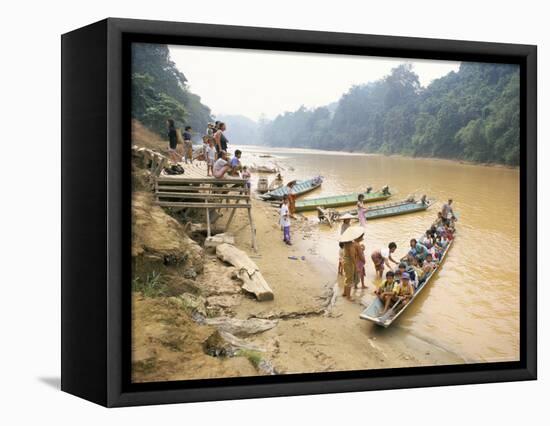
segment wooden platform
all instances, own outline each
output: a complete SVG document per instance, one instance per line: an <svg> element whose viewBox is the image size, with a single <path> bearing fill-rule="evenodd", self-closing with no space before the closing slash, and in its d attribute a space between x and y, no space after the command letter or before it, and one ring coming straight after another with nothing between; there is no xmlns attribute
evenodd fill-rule
<svg viewBox="0 0 550 426"><path fill-rule="evenodd" d="M181 175L166 175L163 171L155 180L155 202L160 206L178 209L197 208L206 209L207 236L211 237L211 210L217 211L223 209L232 210L224 231L228 230L237 209L246 209L251 227L252 241L252 246L256 251L255 229L251 212L252 208L250 196L250 192L246 186L246 180L236 177L229 176L219 179L207 176L205 161L195 161L193 165L180 163L186 172Z"/></svg>

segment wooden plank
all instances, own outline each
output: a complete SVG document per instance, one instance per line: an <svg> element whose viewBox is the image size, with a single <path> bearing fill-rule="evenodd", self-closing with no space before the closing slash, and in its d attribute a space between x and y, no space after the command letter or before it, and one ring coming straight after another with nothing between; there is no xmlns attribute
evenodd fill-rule
<svg viewBox="0 0 550 426"><path fill-rule="evenodd" d="M210 212L209 208L206 209L207 227L207 237L209 238L211 237L211 233L210 216Z"/></svg>
<svg viewBox="0 0 550 426"><path fill-rule="evenodd" d="M180 184L191 183L209 184L214 185L219 184L236 186L234 185L245 186L247 180L239 179L228 179L198 178L179 178L181 177L168 178L163 176L157 178L160 185Z"/></svg>
<svg viewBox="0 0 550 426"><path fill-rule="evenodd" d="M192 202L188 203L184 202L175 202L159 201L154 204L161 206L168 207L196 208L212 208L216 209L221 208L252 208L251 204L238 204L216 203L204 203Z"/></svg>
<svg viewBox="0 0 550 426"><path fill-rule="evenodd" d="M203 193L197 193L175 192L157 192L156 194L158 198L182 198L215 199L241 199L248 200L251 198L247 195L243 195L231 194L232 195L225 194Z"/></svg>
<svg viewBox="0 0 550 426"><path fill-rule="evenodd" d="M173 193L202 194L207 193L218 194L222 194L245 195L249 192L244 188L239 188L217 187L213 187L213 188L201 186L201 187L196 186L192 186L182 187L184 186L173 187L159 186L155 192L162 193Z"/></svg>

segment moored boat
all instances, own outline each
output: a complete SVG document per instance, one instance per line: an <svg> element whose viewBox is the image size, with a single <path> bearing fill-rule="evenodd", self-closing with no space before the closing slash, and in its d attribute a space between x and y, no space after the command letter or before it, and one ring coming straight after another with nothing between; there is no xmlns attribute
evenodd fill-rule
<svg viewBox="0 0 550 426"><path fill-rule="evenodd" d="M311 179L300 181L296 181L292 189L292 194L297 195L301 195L309 192L321 186L323 179L320 175L316 177ZM260 196L263 200L278 200L282 199L285 195L289 194L289 189L288 184L268 192Z"/></svg>
<svg viewBox="0 0 550 426"><path fill-rule="evenodd" d="M360 317L361 319L365 319L385 328L389 327L414 301L423 290L424 290L434 277L441 267L446 256L454 241L454 238L449 241L442 254L441 258L438 262L436 267L416 289L411 299L404 305L398 303L397 309L395 305L384 314L381 315L384 305L382 301L377 297L370 303L368 307L361 312Z"/></svg>
<svg viewBox="0 0 550 426"><path fill-rule="evenodd" d="M264 166L259 166L253 165L249 167L249 170L254 173L263 173L268 174L277 173L278 169L274 167Z"/></svg>
<svg viewBox="0 0 550 426"><path fill-rule="evenodd" d="M262 194L268 191L268 182L267 178L263 177L258 179L257 188L257 192L258 192Z"/></svg>
<svg viewBox="0 0 550 426"><path fill-rule="evenodd" d="M324 208L328 208L343 207L357 203L358 199L359 193L350 193L350 194L330 196L301 200L296 202L296 211L299 212L303 211L314 210L319 207ZM385 200L392 196L392 194L387 186L386 186L378 191L367 191L363 193L364 197L363 203L367 203Z"/></svg>
<svg viewBox="0 0 550 426"><path fill-rule="evenodd" d="M407 214L424 211L431 207L435 201L434 199L429 199L423 198L419 200L409 199L396 202L377 205L368 207L365 216L367 220L371 220L376 219ZM324 215L331 214L331 220L338 220L341 215L348 214L357 218L357 210L352 210L344 212L332 211L323 211Z"/></svg>

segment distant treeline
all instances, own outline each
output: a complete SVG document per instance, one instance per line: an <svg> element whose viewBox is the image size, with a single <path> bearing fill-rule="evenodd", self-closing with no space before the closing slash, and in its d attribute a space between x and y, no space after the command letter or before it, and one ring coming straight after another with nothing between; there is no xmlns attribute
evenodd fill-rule
<svg viewBox="0 0 550 426"><path fill-rule="evenodd" d="M150 129L162 135L166 134L166 121L169 117L174 119L177 127L181 128L185 125L189 125L199 134L205 131L208 122L212 120L210 109L201 103L200 97L188 90L186 76L179 71L175 64L170 58L169 48L165 45L140 43L132 45L132 117L138 120Z"/></svg>
<svg viewBox="0 0 550 426"><path fill-rule="evenodd" d="M514 65L462 63L458 72L452 72L434 81L427 88L422 88L410 64L404 64L397 67L386 77L375 82L353 87L343 95L336 106L309 109L302 107L296 111L285 113L261 125L263 144L274 146L299 147L446 158L514 165L519 165L519 98L519 67Z"/></svg>

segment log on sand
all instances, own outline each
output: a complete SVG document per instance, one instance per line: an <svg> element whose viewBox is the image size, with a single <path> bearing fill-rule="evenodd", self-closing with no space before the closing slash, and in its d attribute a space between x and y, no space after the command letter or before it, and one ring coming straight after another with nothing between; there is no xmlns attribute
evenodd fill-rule
<svg viewBox="0 0 550 426"><path fill-rule="evenodd" d="M218 317L214 318L204 318L203 323L215 327L220 331L226 332L236 336L245 337L261 333L273 328L277 325L278 321L276 320L269 320L257 318L251 318L246 320L228 317Z"/></svg>
<svg viewBox="0 0 550 426"><path fill-rule="evenodd" d="M216 247L216 254L219 259L236 267L238 271L236 276L243 282L242 289L250 293L254 294L258 301L272 300L274 297L273 292L263 277L258 267L248 256L245 252L227 243L223 243Z"/></svg>

